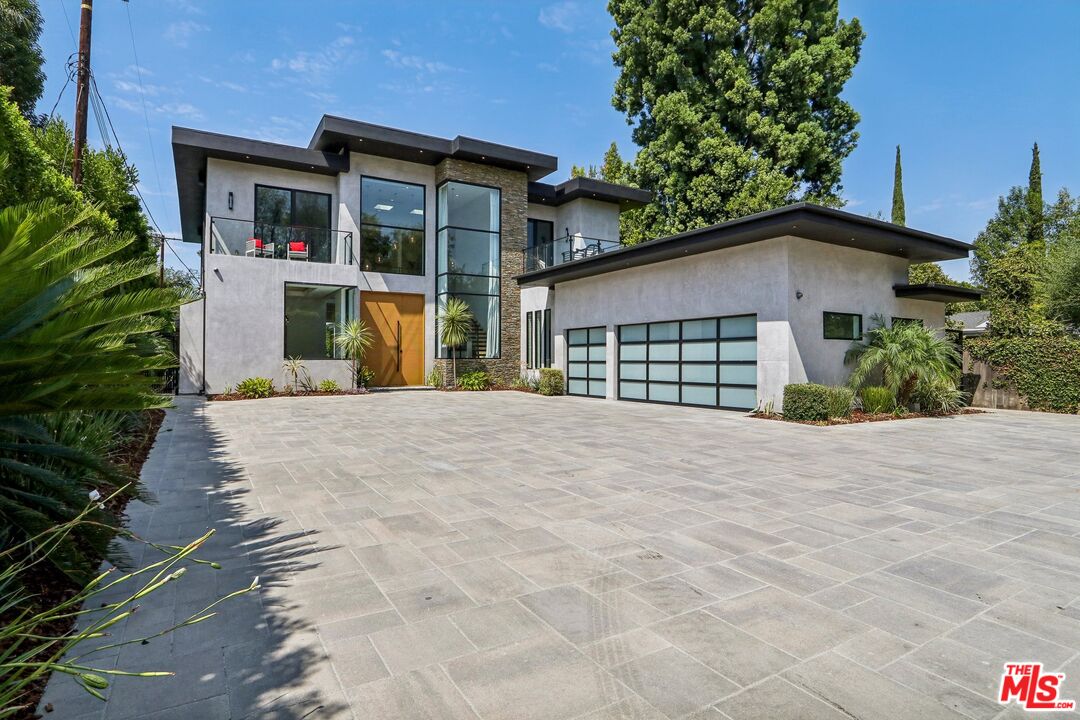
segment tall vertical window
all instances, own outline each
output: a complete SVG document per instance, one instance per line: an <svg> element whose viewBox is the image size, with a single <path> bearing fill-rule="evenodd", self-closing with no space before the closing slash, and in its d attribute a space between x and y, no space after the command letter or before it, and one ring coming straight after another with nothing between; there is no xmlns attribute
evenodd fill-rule
<svg viewBox="0 0 1080 720"><path fill-rule="evenodd" d="M527 223L527 240L526 271L549 267L553 264L554 256L554 222L528 218Z"/></svg>
<svg viewBox="0 0 1080 720"><path fill-rule="evenodd" d="M284 357L300 357L305 360L340 359L344 357L334 341L339 325L356 318L356 287L286 283L284 291L284 322L285 326Z"/></svg>
<svg viewBox="0 0 1080 720"><path fill-rule="evenodd" d="M500 247L500 219L501 201L499 189L454 181L450 181L439 186L437 194L437 267L436 289L438 304L442 307L450 297L458 298L468 305L473 318L466 340L457 350L459 357L472 358L496 358L500 356ZM439 349L439 357L449 357L451 349L441 343L438 325L436 321L436 339Z"/></svg>
<svg viewBox="0 0 1080 720"><path fill-rule="evenodd" d="M396 182L363 176L361 183L361 252L360 265L366 271L418 275L424 275L424 252L425 190L423 185Z"/></svg>
<svg viewBox="0 0 1080 720"><path fill-rule="evenodd" d="M255 184L255 200L254 237L272 245L276 256L320 262L331 262L334 254L331 226L331 198L329 194L280 188Z"/></svg>
<svg viewBox="0 0 1080 720"><path fill-rule="evenodd" d="M550 309L544 310L526 312L526 329L525 336L526 358L526 368L531 369L551 366L551 329L550 325L551 313Z"/></svg>

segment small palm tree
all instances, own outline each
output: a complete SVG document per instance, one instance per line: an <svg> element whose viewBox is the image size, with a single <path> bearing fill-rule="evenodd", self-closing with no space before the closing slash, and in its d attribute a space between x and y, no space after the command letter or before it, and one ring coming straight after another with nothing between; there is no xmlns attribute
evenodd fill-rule
<svg viewBox="0 0 1080 720"><path fill-rule="evenodd" d="M334 345L341 349L350 362L353 389L357 388L357 362L362 360L368 349L372 346L374 339L372 332L361 319L353 319L343 323L339 324L334 339Z"/></svg>
<svg viewBox="0 0 1080 720"><path fill-rule="evenodd" d="M283 361L282 368L285 372L292 376L293 381L291 385L294 394L298 385L298 377L300 373L305 371L305 365L301 356L290 356Z"/></svg>
<svg viewBox="0 0 1080 720"><path fill-rule="evenodd" d="M456 385L456 348L466 341L468 331L473 321L473 316L466 303L459 298L449 298L438 314L437 320L440 328L441 343L451 349L453 376L453 384Z"/></svg>
<svg viewBox="0 0 1080 720"><path fill-rule="evenodd" d="M885 327L883 317L875 315L873 319L879 326L869 331L867 342L855 344L846 354L844 362L855 365L849 381L851 387L856 389L875 373L880 372L883 384L891 390L899 406L907 406L918 385L939 382L954 384L960 365L960 356L952 343L936 335L934 331L915 323L906 323Z"/></svg>

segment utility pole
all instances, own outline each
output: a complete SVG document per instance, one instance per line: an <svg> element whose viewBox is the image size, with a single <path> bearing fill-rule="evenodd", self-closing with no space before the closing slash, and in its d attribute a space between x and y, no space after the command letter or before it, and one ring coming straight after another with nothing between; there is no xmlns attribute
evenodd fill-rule
<svg viewBox="0 0 1080 720"><path fill-rule="evenodd" d="M162 235L159 237L160 245L159 272L159 287L164 287L164 274L165 252L165 246L167 241L166 236Z"/></svg>
<svg viewBox="0 0 1080 720"><path fill-rule="evenodd" d="M82 185L82 155L86 144L88 101L90 86L90 63L92 8L92 0L81 0L81 13L77 73L76 108L74 126L74 144L72 178L77 188Z"/></svg>

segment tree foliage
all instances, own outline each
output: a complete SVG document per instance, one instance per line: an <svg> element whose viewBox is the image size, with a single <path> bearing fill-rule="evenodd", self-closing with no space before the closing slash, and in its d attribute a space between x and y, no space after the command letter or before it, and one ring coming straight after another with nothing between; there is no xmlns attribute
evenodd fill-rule
<svg viewBox="0 0 1080 720"><path fill-rule="evenodd" d="M0 0L0 86L11 87L11 97L24 117L29 119L34 117L36 103L41 98L44 89L45 75L42 69L44 58L38 41L43 27L42 17L36 0Z"/></svg>
<svg viewBox="0 0 1080 720"><path fill-rule="evenodd" d="M782 205L800 198L839 205L841 162L856 146L858 114L839 96L859 57L863 34L858 20L839 20L836 0L762 0L751 3L733 3L720 0L692 3L675 0L610 0L608 7L614 19L615 62L620 71L612 101L634 127L633 138L640 149L633 168L637 184L653 192L656 200L643 210L644 233L653 237L694 228Z"/></svg>
<svg viewBox="0 0 1080 720"><path fill-rule="evenodd" d="M1034 143L1032 153L1032 160L1029 172L1029 180L1026 198L1029 218L1027 241L1034 249L1044 243L1043 211L1044 203L1043 199L1041 166L1038 145Z"/></svg>
<svg viewBox="0 0 1080 720"><path fill-rule="evenodd" d="M905 227L906 223L905 203L903 191L902 180L901 153L899 144L896 149L892 203L891 214L891 223Z"/></svg>
<svg viewBox="0 0 1080 720"><path fill-rule="evenodd" d="M882 385L890 389L899 405L907 406L919 385L938 383L950 383L955 388L961 365L959 354L951 341L941 338L934 330L915 323L899 323L886 328L883 317L874 316L878 326L869 331L865 342L854 344L845 356L845 362L855 365L849 381L852 388L857 388L880 375Z"/></svg>

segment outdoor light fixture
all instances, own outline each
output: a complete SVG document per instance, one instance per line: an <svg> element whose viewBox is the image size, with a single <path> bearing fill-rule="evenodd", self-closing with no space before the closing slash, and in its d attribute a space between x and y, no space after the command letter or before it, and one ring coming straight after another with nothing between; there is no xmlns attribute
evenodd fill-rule
<svg viewBox="0 0 1080 720"><path fill-rule="evenodd" d="M801 290L796 291L796 299L801 300L804 296Z"/></svg>
<svg viewBox="0 0 1080 720"><path fill-rule="evenodd" d="M228 208L231 212L234 208L234 195L231 190L228 194Z"/></svg>

